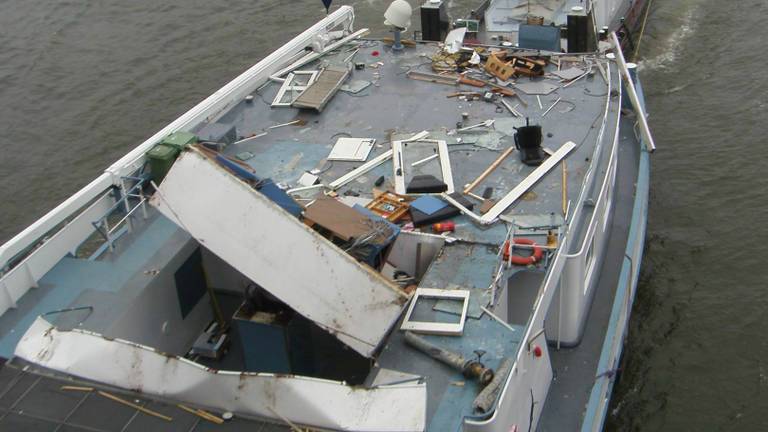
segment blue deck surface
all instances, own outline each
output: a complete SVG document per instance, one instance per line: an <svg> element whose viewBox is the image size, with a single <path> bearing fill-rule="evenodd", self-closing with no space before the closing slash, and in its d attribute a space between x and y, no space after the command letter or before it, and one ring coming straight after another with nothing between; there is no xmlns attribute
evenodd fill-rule
<svg viewBox="0 0 768 432"><path fill-rule="evenodd" d="M108 255L102 260L92 261L70 257L65 257L39 281L39 287L31 290L18 302L17 308L7 311L0 319L0 356L8 358L13 354L16 345L26 330L39 315L62 308L93 305L82 301L91 298L117 297L116 293L138 272L142 269L157 251L178 231L178 227L161 215L157 215L148 225L120 244L117 253Z"/></svg>
<svg viewBox="0 0 768 432"><path fill-rule="evenodd" d="M464 418L477 415L471 406L481 389L477 382L466 378L459 372L406 345L401 331L396 329L379 358L380 367L425 377L428 391L427 412L428 431L452 432L460 430ZM486 352L481 359L483 363L494 370L498 368L504 358L514 358L524 332L524 326L513 326L513 332L485 314L479 319L466 319L463 336L442 336L422 335L432 344L461 354L467 358L475 358L474 350L482 350Z"/></svg>
<svg viewBox="0 0 768 432"><path fill-rule="evenodd" d="M497 261L497 248L476 244L458 243L446 246L430 267L419 286L446 289L468 289L470 293L468 314L462 336L445 336L423 335L429 342L460 354L467 358L475 358L475 350L486 351L481 360L486 366L496 370L504 358L514 358L525 330L524 326L511 326L516 330L511 330L484 313L480 307L488 303L490 298L487 290L493 279ZM477 382L467 379L459 372L406 345L402 331L396 329L389 339L378 361L380 367L425 377L428 391L427 423L429 431L459 431L464 418L476 415L471 404L481 389ZM414 317L419 320L443 322L454 322L461 307L456 302L431 299L424 299L419 302L414 311Z"/></svg>

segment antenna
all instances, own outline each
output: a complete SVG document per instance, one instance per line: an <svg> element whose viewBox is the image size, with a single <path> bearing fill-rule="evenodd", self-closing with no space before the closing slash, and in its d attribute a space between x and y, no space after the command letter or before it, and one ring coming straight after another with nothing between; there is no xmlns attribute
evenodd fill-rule
<svg viewBox="0 0 768 432"><path fill-rule="evenodd" d="M401 33L409 27L411 23L412 8L408 2L404 0L394 0L387 9L384 14L385 20L384 24L393 27L394 37L394 41L392 49L396 51L402 50L403 46L401 42Z"/></svg>

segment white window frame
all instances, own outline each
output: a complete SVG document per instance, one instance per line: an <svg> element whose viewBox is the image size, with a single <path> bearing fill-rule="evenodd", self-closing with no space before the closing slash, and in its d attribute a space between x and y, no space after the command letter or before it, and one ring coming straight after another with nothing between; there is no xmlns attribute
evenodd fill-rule
<svg viewBox="0 0 768 432"><path fill-rule="evenodd" d="M271 105L273 107L290 107L293 102L315 81L320 71L294 71L288 75L278 91ZM309 79L306 85L297 85L293 83L297 75L309 76ZM289 92L296 95L288 102L282 102L285 94Z"/></svg>
<svg viewBox="0 0 768 432"><path fill-rule="evenodd" d="M418 288L413 296L409 307L400 329L421 333L443 335L452 335L457 336L462 334L466 319L469 302L470 291L466 290L449 290L433 288ZM419 298L430 298L454 300L463 300L463 305L459 323L454 323L416 321L410 320Z"/></svg>
<svg viewBox="0 0 768 432"><path fill-rule="evenodd" d="M402 195L406 194L405 178L410 169L410 165L404 163L404 143L408 144L425 143L437 145L442 177L441 181L447 185L446 195L454 192L454 183L452 173L448 147L446 141L442 140L437 140L422 139L418 140L392 141L393 157L393 176L395 180L395 192ZM439 193L433 195L439 195Z"/></svg>

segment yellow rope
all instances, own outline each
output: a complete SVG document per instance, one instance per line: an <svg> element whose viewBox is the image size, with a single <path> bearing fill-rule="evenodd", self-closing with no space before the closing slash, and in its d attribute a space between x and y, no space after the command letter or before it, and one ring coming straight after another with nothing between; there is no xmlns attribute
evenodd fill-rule
<svg viewBox="0 0 768 432"><path fill-rule="evenodd" d="M652 4L653 0L648 0L648 4L647 4L643 20L641 29L635 50L633 54L633 59L635 59L638 55L641 43L645 29L648 17Z"/></svg>

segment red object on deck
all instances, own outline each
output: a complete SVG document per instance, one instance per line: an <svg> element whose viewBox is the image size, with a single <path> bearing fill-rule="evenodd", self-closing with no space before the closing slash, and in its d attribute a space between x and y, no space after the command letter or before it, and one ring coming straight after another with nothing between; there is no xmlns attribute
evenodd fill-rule
<svg viewBox="0 0 768 432"><path fill-rule="evenodd" d="M542 350L540 346L536 345L537 346L534 346L533 352L534 356L538 358L542 356Z"/></svg>
<svg viewBox="0 0 768 432"><path fill-rule="evenodd" d="M446 232L450 232L455 230L455 223L451 221L447 221L449 222L434 223L432 227L434 232L439 233Z"/></svg>
<svg viewBox="0 0 768 432"><path fill-rule="evenodd" d="M526 257L512 254L511 263L517 265L531 265L541 260L543 256L543 249L531 239L523 238L515 238L514 243L516 244L532 246L533 250L532 255ZM505 242L503 256L505 261L510 260L509 253L510 255L510 249L509 242Z"/></svg>

